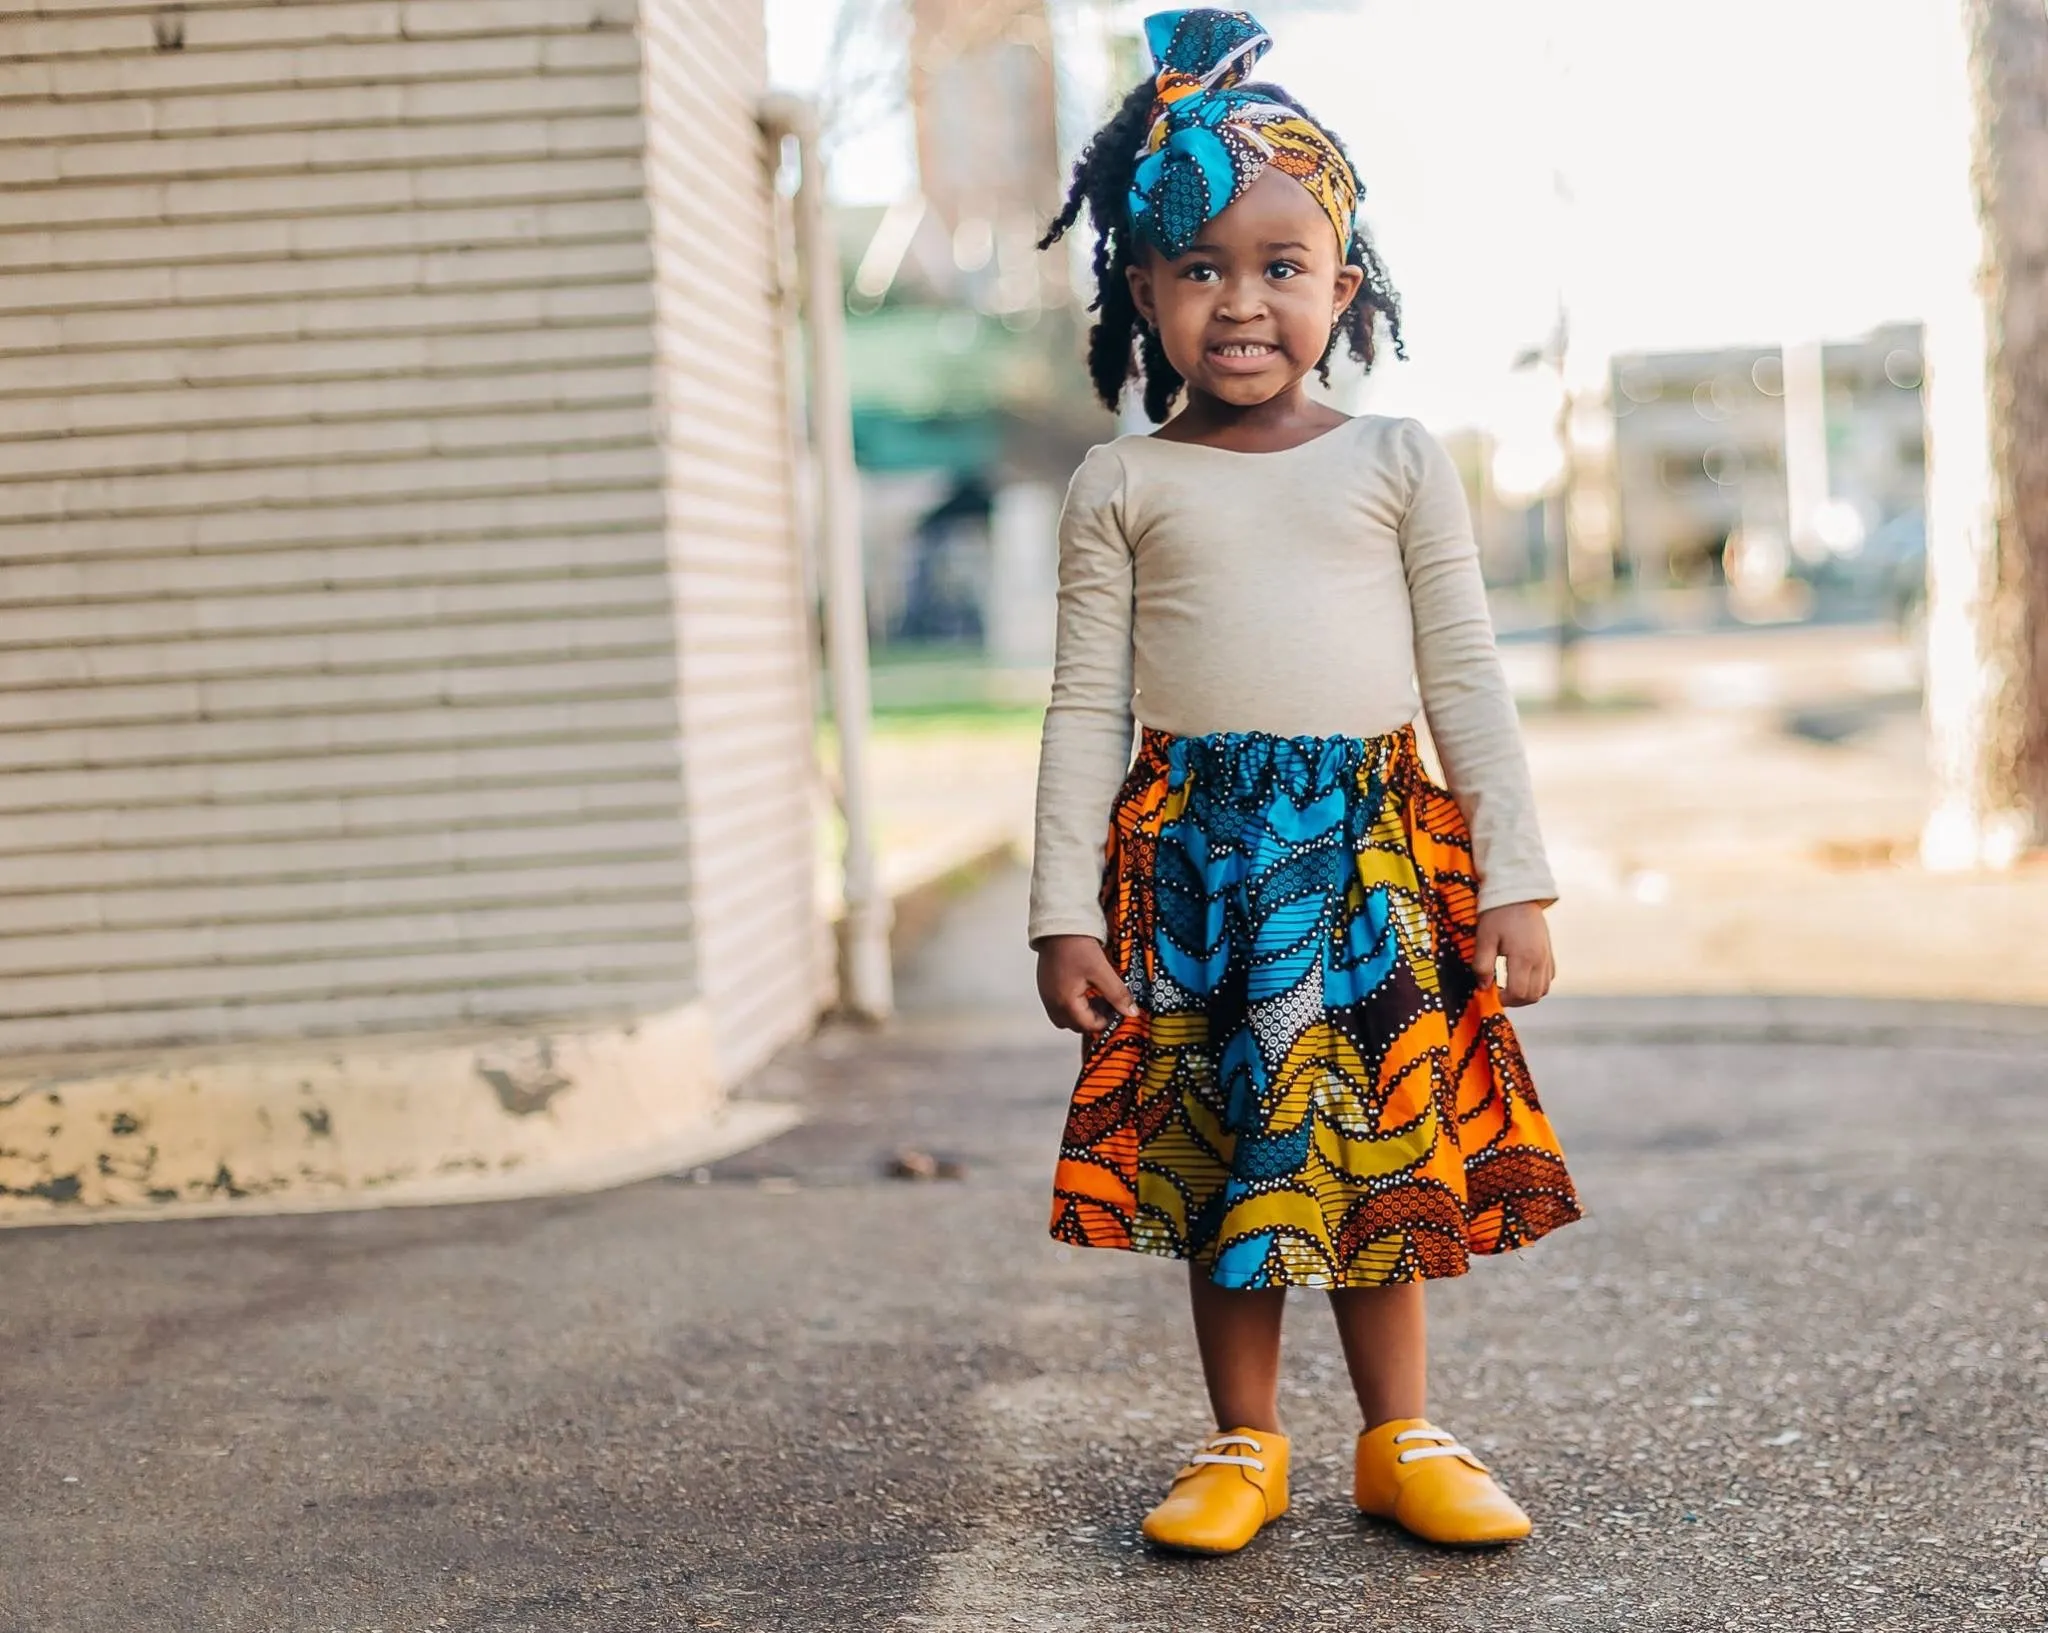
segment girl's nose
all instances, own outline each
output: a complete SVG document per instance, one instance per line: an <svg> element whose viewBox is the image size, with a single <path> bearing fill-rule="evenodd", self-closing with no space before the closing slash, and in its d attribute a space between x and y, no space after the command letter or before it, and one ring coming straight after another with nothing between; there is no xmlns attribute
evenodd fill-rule
<svg viewBox="0 0 2048 1633"><path fill-rule="evenodd" d="M1266 309L1264 282L1262 277L1231 280L1225 284L1221 301L1218 308L1218 315L1230 320L1247 321L1265 315Z"/></svg>

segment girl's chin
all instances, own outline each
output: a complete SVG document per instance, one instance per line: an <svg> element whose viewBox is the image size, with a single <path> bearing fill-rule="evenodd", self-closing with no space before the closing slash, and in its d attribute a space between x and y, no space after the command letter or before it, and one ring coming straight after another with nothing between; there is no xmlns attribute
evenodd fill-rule
<svg viewBox="0 0 2048 1633"><path fill-rule="evenodd" d="M1269 366L1254 373L1229 372L1221 373L1206 368L1195 384L1208 395L1233 406L1250 407L1269 401L1287 391L1300 378L1277 356Z"/></svg>

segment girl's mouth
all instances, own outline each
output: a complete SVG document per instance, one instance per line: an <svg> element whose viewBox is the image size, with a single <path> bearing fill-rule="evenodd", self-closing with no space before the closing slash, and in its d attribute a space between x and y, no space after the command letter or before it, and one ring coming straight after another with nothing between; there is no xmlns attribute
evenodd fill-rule
<svg viewBox="0 0 2048 1633"><path fill-rule="evenodd" d="M1242 340L1212 345L1207 354L1212 363L1226 371L1253 371L1259 369L1280 355L1280 347L1269 342Z"/></svg>

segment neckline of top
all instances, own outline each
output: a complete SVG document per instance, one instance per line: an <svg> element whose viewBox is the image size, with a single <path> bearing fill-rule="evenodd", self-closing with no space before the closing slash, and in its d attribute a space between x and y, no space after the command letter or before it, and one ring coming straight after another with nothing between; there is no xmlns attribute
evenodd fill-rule
<svg viewBox="0 0 2048 1633"><path fill-rule="evenodd" d="M1161 446L1199 449L1240 458L1267 458L1280 457L1322 444L1364 421L1368 416L1355 414L1301 442L1282 448L1262 450L1242 450L1211 444L1162 438L1153 433L1138 433L1124 440L1154 444Z"/></svg>

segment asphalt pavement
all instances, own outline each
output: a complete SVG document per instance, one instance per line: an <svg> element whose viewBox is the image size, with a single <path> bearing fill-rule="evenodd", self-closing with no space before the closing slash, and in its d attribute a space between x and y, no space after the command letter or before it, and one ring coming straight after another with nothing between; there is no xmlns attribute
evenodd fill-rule
<svg viewBox="0 0 2048 1633"><path fill-rule="evenodd" d="M1484 1451L1537 1520L1535 1537L1509 1553L1442 1554L1351 1514L1347 1486L1353 1417L1329 1320L1313 1295L1295 1301L1285 1402L1298 1463L1295 1511L1234 1559L1194 1561L1148 1554L1135 1526L1204 1420L1177 1266L1057 1247L1044 1236L1047 1176L1078 1048L1035 1015L1016 868L959 897L904 971L905 1017L883 1033L832 1027L774 1064L746 1092L805 1105L800 1128L718 1166L595 1196L440 1209L11 1232L0 1331L0 1628L28 1633L482 1633L721 1629L1395 1630L2048 1629L2048 1010L1749 998L1554 1001L1528 1016L1529 1050L1590 1216L1530 1251L1433 1290L1435 1415ZM956 1178L891 1178L904 1151L958 1166Z"/></svg>

